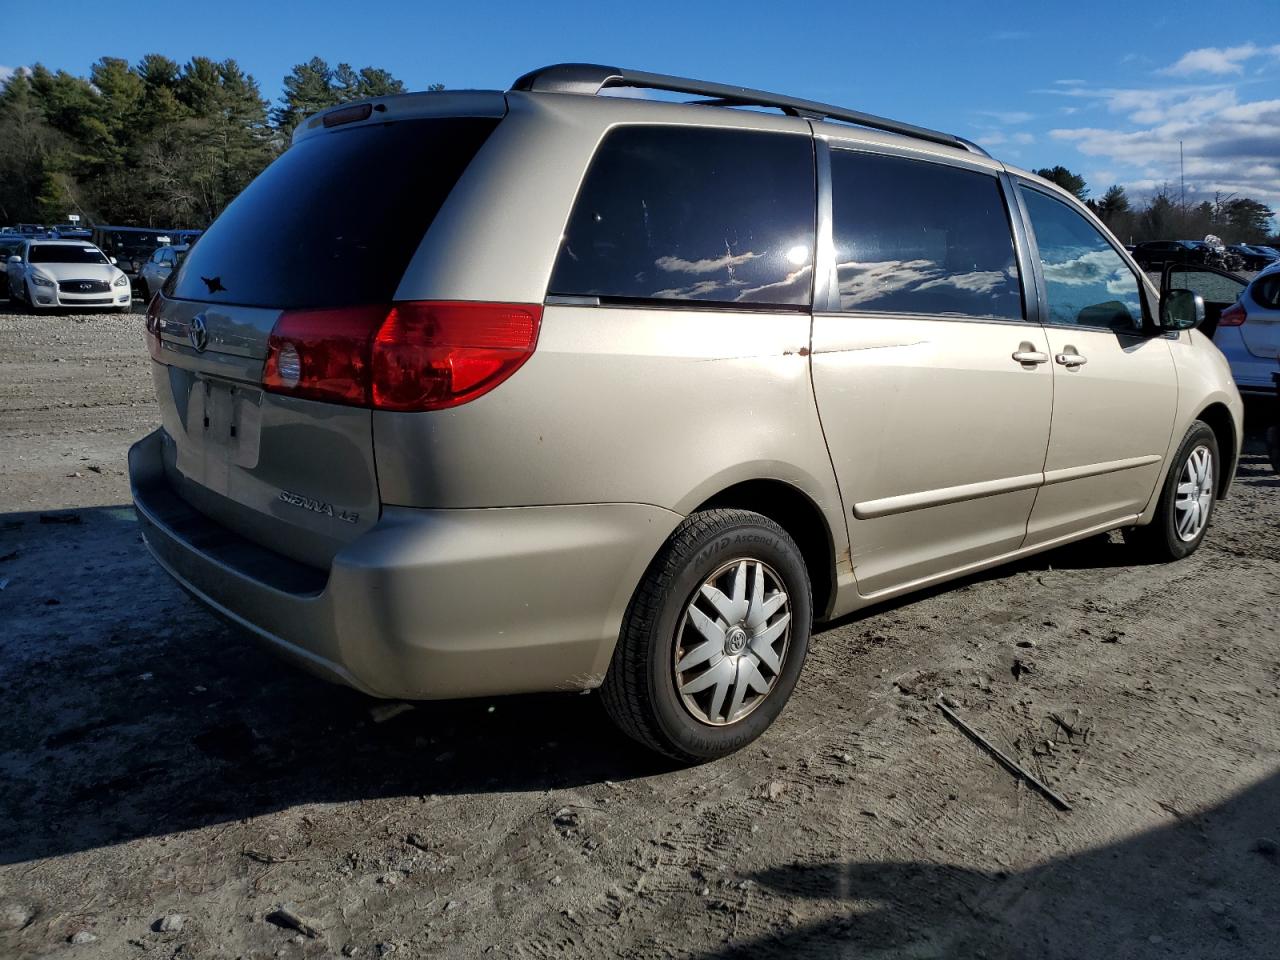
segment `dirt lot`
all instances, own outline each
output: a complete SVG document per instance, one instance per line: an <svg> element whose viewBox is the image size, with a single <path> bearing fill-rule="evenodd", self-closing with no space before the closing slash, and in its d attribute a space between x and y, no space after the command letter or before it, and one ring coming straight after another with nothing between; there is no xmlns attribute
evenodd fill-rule
<svg viewBox="0 0 1280 960"><path fill-rule="evenodd" d="M1101 538L844 620L817 633L800 689L774 730L742 754L697 769L671 770L612 732L594 695L421 705L387 718L377 703L294 672L202 611L149 561L128 506L125 449L156 423L137 317L18 317L0 309L0 957L174 957L468 956L567 957L1280 957L1280 482L1260 456L1258 408L1237 483L1198 555L1175 566L1137 566L1116 538ZM1018 784L947 721L934 702L941 695L1072 802L1065 814ZM286 903L316 928L311 938L267 919Z"/></svg>

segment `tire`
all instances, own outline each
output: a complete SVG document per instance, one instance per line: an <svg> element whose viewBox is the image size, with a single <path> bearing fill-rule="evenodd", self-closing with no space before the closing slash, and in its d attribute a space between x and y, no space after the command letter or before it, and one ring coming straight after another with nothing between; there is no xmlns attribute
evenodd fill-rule
<svg viewBox="0 0 1280 960"><path fill-rule="evenodd" d="M650 565L630 603L601 694L606 711L623 732L649 748L684 763L699 763L730 754L757 739L781 712L800 677L813 624L810 577L798 546L781 526L760 514L737 509L715 509L692 514L679 525ZM703 590L710 579L721 592ZM688 666L678 672L677 655Z"/></svg>
<svg viewBox="0 0 1280 960"><path fill-rule="evenodd" d="M136 293L144 303L149 303L151 298L149 290L146 281L139 278L137 282L137 286Z"/></svg>
<svg viewBox="0 0 1280 960"><path fill-rule="evenodd" d="M1273 471L1280 474L1280 423L1269 427L1266 433L1266 438L1268 454Z"/></svg>
<svg viewBox="0 0 1280 960"><path fill-rule="evenodd" d="M1195 421L1188 429L1177 451L1161 492L1157 508L1150 524L1125 530L1125 539L1152 562L1164 562L1178 560L1190 555L1199 547L1210 525L1220 477L1221 463L1217 441L1212 429L1202 421ZM1206 479L1196 468L1189 471L1188 464L1194 454L1198 455L1207 450L1210 474ZM1195 521L1180 533L1180 525L1188 520L1187 509L1179 507L1180 487L1185 502L1194 498L1196 514ZM1188 483L1200 484L1200 493L1188 489Z"/></svg>

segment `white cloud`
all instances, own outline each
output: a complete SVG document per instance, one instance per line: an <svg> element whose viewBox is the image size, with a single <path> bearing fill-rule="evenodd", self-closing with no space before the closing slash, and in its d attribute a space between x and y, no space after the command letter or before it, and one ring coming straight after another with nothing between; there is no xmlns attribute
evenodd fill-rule
<svg viewBox="0 0 1280 960"><path fill-rule="evenodd" d="M16 68L2 65L0 65L0 83L6 82L14 73Z"/></svg>
<svg viewBox="0 0 1280 960"><path fill-rule="evenodd" d="M1175 63L1159 72L1171 75L1188 75L1198 73L1208 73L1219 75L1242 74L1244 63L1265 51L1252 42L1228 48L1205 47L1187 52Z"/></svg>
<svg viewBox="0 0 1280 960"><path fill-rule="evenodd" d="M1017 125L1026 123L1035 118L1035 114L1023 111L978 110L977 114L991 119L1000 124L1007 125Z"/></svg>
<svg viewBox="0 0 1280 960"><path fill-rule="evenodd" d="M670 256L664 256L657 259L654 264L662 271L687 273L696 275L712 273L728 270L731 274L734 267L735 268L763 255L752 251L737 255L728 254L718 258L692 261Z"/></svg>
<svg viewBox="0 0 1280 960"><path fill-rule="evenodd" d="M1179 145L1181 141L1188 193L1210 194L1221 191L1254 198L1280 208L1280 99L1238 102L1234 91L1226 91L1226 95L1189 96L1131 113L1131 119L1149 118L1136 129L1115 129L1098 125L1050 130L1050 138L1074 145L1079 152L1107 166L1116 180L1138 193L1180 181Z"/></svg>

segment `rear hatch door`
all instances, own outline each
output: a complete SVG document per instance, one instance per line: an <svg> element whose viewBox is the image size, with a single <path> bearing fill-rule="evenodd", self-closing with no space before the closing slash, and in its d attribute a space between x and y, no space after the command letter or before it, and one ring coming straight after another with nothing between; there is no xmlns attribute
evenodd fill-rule
<svg viewBox="0 0 1280 960"><path fill-rule="evenodd" d="M154 305L153 373L164 424L166 471L176 492L194 508L245 537L303 563L326 567L337 551L377 521L380 509L369 409L265 392L261 384L272 328L285 312L390 303L405 269L447 196L506 108L500 93L394 98L372 117L325 129L316 117L288 150L242 192L193 247Z"/></svg>

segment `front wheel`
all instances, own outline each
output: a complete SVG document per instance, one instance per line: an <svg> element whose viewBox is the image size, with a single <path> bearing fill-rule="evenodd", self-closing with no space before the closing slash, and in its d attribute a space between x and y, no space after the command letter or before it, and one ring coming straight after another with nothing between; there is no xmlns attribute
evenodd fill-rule
<svg viewBox="0 0 1280 960"><path fill-rule="evenodd" d="M1213 511L1218 484L1220 459L1216 437L1209 425L1196 420L1189 428L1178 449L1162 490L1154 517L1149 525L1125 531L1125 538L1154 561L1169 561L1181 559L1193 553L1204 539Z"/></svg>
<svg viewBox="0 0 1280 960"><path fill-rule="evenodd" d="M683 762L701 762L733 753L759 736L778 717L797 683L807 651L812 619L810 577L798 547L782 527L764 516L743 510L715 509L693 514L680 524L649 567L630 604L601 693L606 710L624 732L646 746Z"/></svg>

